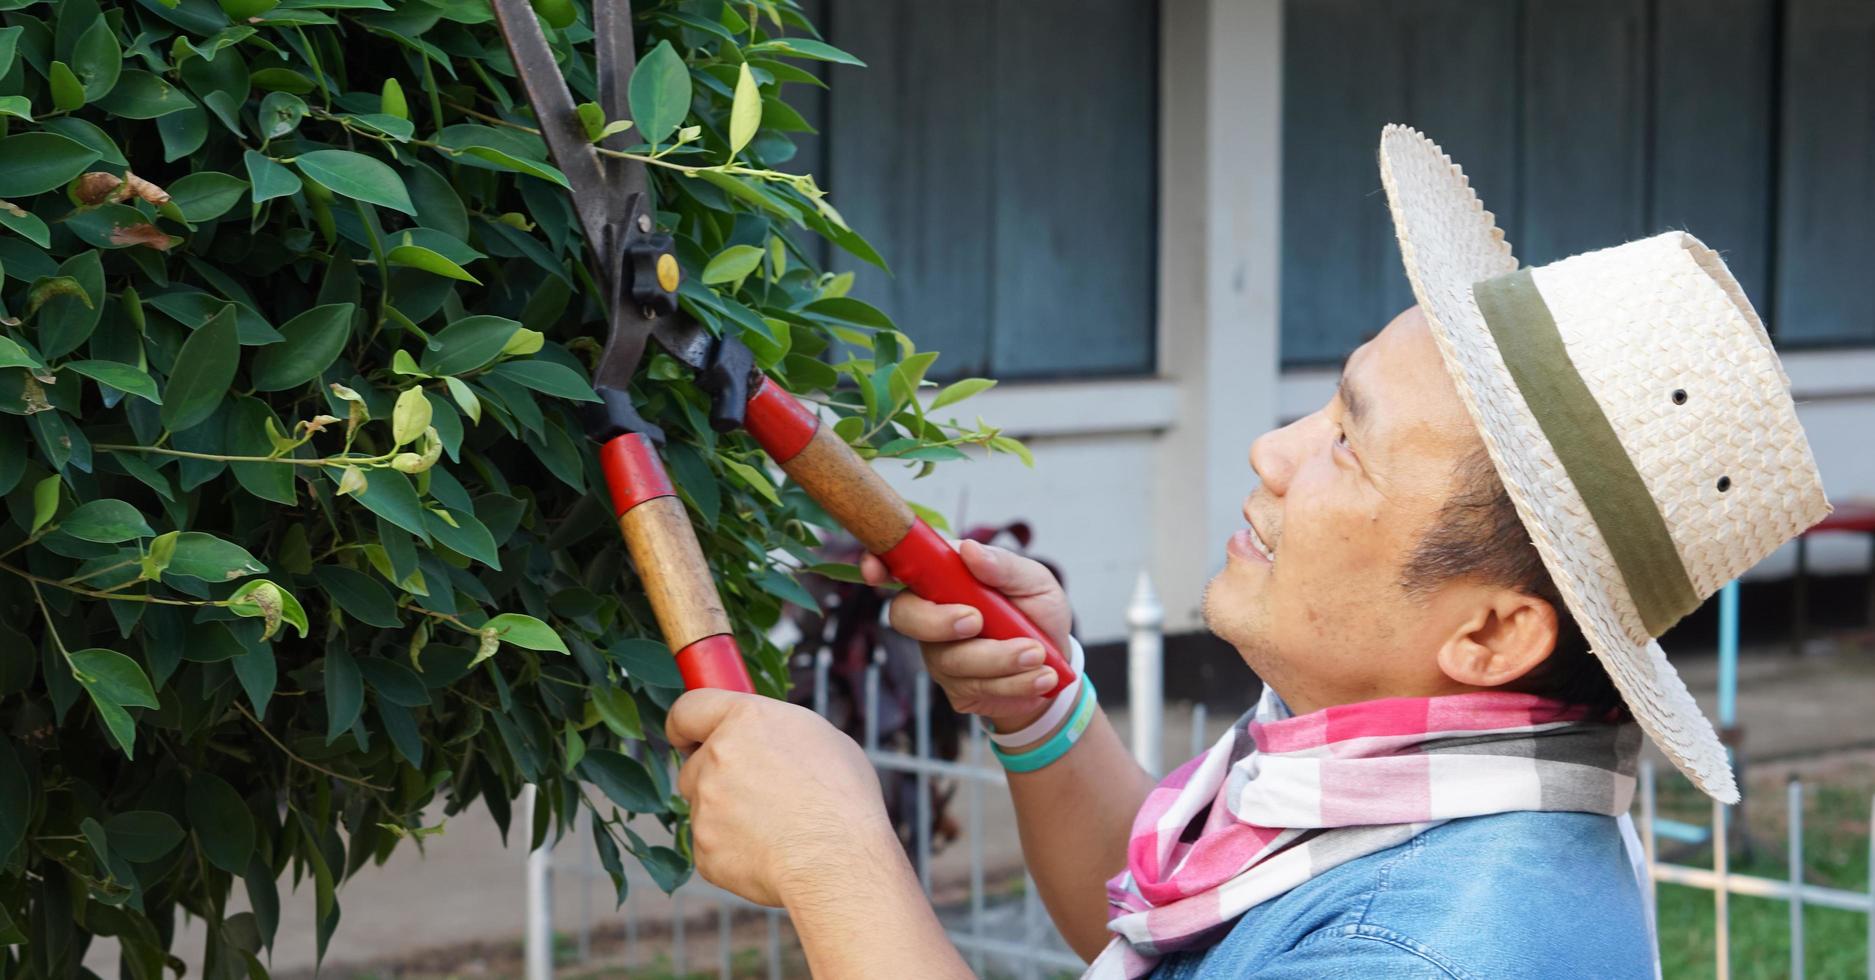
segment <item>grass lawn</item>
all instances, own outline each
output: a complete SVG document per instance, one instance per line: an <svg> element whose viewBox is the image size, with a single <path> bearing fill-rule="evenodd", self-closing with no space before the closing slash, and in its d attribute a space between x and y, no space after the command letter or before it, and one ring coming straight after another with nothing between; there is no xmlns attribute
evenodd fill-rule
<svg viewBox="0 0 1875 980"><path fill-rule="evenodd" d="M1875 760L1867 758L1798 772L1807 785L1804 818L1804 857L1807 883L1861 892L1869 889L1869 823L1871 791L1875 791ZM1715 976L1715 911L1712 891L1662 883L1658 890L1658 926L1664 978L1675 980ZM1729 905L1731 976L1753 980L1790 977L1789 905L1782 901L1732 895ZM1730 871L1785 881L1787 874L1786 770L1750 774L1751 797L1744 810L1756 851L1748 859L1735 846ZM1845 978L1866 976L1868 917L1863 913L1808 906L1804 907L1805 965L1807 977ZM1708 825L1710 806L1684 780L1662 778L1658 794L1661 815ZM1686 855L1662 851L1672 863L1711 868L1710 847Z"/></svg>

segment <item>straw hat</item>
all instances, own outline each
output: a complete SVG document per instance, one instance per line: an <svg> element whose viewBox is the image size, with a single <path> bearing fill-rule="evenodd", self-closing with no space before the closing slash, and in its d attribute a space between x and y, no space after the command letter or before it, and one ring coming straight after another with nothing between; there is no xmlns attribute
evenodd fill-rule
<svg viewBox="0 0 1875 980"><path fill-rule="evenodd" d="M1788 382L1758 315L1719 256L1690 235L1676 231L1520 271L1509 246L1458 167L1429 139L1409 127L1387 126L1381 135L1380 168L1408 278L1444 360L1507 491L1567 606L1642 727L1694 784L1723 803L1739 799L1726 751L1655 639L1704 599L1830 512Z"/></svg>

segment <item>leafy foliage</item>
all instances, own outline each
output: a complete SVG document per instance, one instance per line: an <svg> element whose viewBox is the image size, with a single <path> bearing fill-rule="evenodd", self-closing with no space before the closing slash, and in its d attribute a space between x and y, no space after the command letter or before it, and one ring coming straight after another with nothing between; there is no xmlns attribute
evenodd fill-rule
<svg viewBox="0 0 1875 980"><path fill-rule="evenodd" d="M200 971L213 978L257 975L279 920L278 876L313 881L322 954L339 920L338 884L478 800L507 832L522 785L540 787L520 834L534 843L586 818L623 898L625 853L669 888L687 874L683 813L657 733L678 681L613 525L593 453L577 422L604 319L561 175L546 159L484 0L0 0L0 631L0 976L73 977L93 936L117 937L127 975L150 980L184 965L169 952L179 909L210 923ZM643 0L635 23L643 57L628 97L642 128L581 108L594 141L621 134L652 171L661 222L677 234L685 307L713 330L745 339L784 386L825 406L861 453L928 466L971 442L1021 452L994 429L935 423L916 395L932 359L816 263L828 246L879 263L809 176L786 172L802 122L783 90L821 83L807 66L855 59L819 40L789 0ZM666 455L762 690L781 693L785 655L765 638L827 518L773 476L747 437L712 433L704 397L676 361L653 355L633 389L641 412L669 433ZM579 100L595 94L589 10L581 0L538 4ZM628 816L650 814L677 846L647 842ZM938 395L946 405L988 385L972 379ZM237 879L252 912L225 913Z"/></svg>

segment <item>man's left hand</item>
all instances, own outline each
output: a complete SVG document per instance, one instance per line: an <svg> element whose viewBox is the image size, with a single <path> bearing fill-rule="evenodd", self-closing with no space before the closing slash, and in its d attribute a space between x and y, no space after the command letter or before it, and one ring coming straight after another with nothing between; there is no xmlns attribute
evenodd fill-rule
<svg viewBox="0 0 1875 980"><path fill-rule="evenodd" d="M856 858L888 843L895 850L898 845L884 810L879 779L858 744L804 707L754 695L716 690L696 690L679 697L668 714L667 735L672 745L687 756L677 786L690 805L693 851L698 872L707 880L750 901L779 907L826 888L838 888Z"/></svg>

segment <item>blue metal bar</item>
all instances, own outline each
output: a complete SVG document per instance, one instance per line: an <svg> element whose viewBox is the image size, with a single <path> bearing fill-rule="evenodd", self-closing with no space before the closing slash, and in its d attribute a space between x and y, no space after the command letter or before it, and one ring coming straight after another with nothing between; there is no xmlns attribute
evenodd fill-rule
<svg viewBox="0 0 1875 980"><path fill-rule="evenodd" d="M1719 622L1719 721L1721 729L1730 728L1736 724L1739 611L1738 586L1735 580L1723 586L1720 593Z"/></svg>

